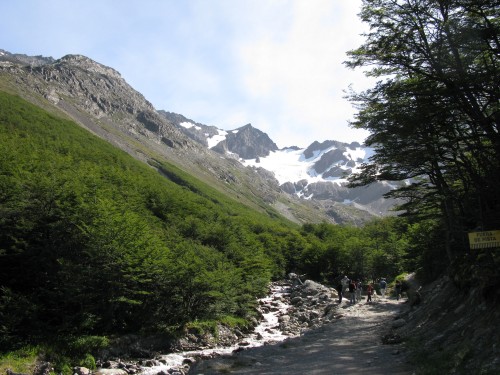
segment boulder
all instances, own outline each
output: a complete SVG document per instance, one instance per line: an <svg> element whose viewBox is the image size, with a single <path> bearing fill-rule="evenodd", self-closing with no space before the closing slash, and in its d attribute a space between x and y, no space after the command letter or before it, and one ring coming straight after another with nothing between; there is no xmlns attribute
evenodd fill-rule
<svg viewBox="0 0 500 375"><path fill-rule="evenodd" d="M398 328L403 326L407 323L405 319L399 318L401 319L396 319L396 320L391 323L392 328Z"/></svg>
<svg viewBox="0 0 500 375"><path fill-rule="evenodd" d="M74 367L73 369L73 373L79 375L89 375L91 374L91 370L85 367Z"/></svg>
<svg viewBox="0 0 500 375"><path fill-rule="evenodd" d="M315 296L321 294L331 295L332 291L331 289L319 283L315 282L311 280L306 280L301 288L299 293L303 296Z"/></svg>
<svg viewBox="0 0 500 375"><path fill-rule="evenodd" d="M299 296L295 296L297 297L293 297L290 302L291 302L292 305L298 305L302 304L303 300L303 298Z"/></svg>

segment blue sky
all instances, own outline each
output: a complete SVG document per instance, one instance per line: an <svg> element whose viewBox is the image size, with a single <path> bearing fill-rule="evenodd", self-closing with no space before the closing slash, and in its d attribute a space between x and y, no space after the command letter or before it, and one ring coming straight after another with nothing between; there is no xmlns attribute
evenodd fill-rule
<svg viewBox="0 0 500 375"><path fill-rule="evenodd" d="M363 141L368 133L349 128L347 124L355 111L344 96L350 84L357 92L373 85L361 72L348 70L341 63L347 59L345 52L360 46L364 39L360 36L364 28L357 16L362 0L0 0L0 48L12 53L51 56L57 59L67 54L81 54L119 71L125 80L148 99L156 108L179 113L195 121L227 130L235 129L248 123L265 132L281 147L296 145L304 148L316 140Z"/></svg>

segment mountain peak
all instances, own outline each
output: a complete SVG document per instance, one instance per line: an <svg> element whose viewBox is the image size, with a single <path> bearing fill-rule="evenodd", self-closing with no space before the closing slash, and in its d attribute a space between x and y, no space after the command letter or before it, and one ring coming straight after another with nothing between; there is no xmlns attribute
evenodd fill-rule
<svg viewBox="0 0 500 375"><path fill-rule="evenodd" d="M255 128L249 123L235 130L228 132L224 141L221 142L213 149L219 152L226 151L237 154L244 159L256 159L256 158L268 156L270 152L278 150L277 145L270 139L268 135L260 130Z"/></svg>
<svg viewBox="0 0 500 375"><path fill-rule="evenodd" d="M98 64L95 61L83 55L77 54L68 54L59 59L61 61L65 61L69 62L74 61L82 61L95 63Z"/></svg>
<svg viewBox="0 0 500 375"><path fill-rule="evenodd" d="M270 152L278 150L277 145L271 140L267 134L256 128L249 123L233 130L225 131L214 126L210 126L199 123L189 119L181 115L165 111L159 111L162 115L174 124L181 131L195 141L221 154L225 154L229 153L234 154L243 159L254 159L268 156Z"/></svg>
<svg viewBox="0 0 500 375"><path fill-rule="evenodd" d="M251 123L249 123L237 129L238 130L258 130L258 129L253 127Z"/></svg>
<svg viewBox="0 0 500 375"><path fill-rule="evenodd" d="M109 76L118 79L122 79L122 78L119 72L112 68L99 63L83 55L75 54L69 54L64 56L55 62L57 64L64 64L69 65L74 67L78 67L82 69L90 72L97 73Z"/></svg>

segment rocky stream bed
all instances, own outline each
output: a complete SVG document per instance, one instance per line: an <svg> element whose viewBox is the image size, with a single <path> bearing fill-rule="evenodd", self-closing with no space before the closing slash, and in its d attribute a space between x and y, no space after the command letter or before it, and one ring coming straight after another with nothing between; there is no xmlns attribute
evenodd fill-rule
<svg viewBox="0 0 500 375"><path fill-rule="evenodd" d="M259 309L262 319L255 324L255 329L247 334L220 326L216 341L212 334L197 335L190 332L177 343L174 351L138 361L122 361L118 359L99 363L99 368L91 373L95 375L122 375L135 374L148 375L227 374L310 374L355 373L386 374L388 365L396 374L413 374L404 358L404 348L397 342L389 342L393 345L382 345L381 334L398 322L394 318L399 310L401 302L379 299L369 304L364 300L351 305L345 298L342 304L338 304L338 295L335 290L307 279L303 284L286 280L271 284L268 296L259 300ZM76 375L90 375L90 370L79 367L74 369ZM341 372L332 371L333 367Z"/></svg>

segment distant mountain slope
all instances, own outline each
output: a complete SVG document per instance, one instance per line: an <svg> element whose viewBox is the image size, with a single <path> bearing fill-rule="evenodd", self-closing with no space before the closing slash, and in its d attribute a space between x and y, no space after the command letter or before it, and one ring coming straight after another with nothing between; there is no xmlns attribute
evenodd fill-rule
<svg viewBox="0 0 500 375"><path fill-rule="evenodd" d="M56 60L49 57L31 57L0 50L0 89L17 94L48 110L72 119L95 134L124 150L138 159L153 165L155 160L166 160L237 200L263 212L278 211L289 219L299 223L328 221L336 223L347 223L360 224L374 215L385 214L387 202L373 192L381 193L381 187L369 192L359 190L357 195L342 183L341 172L355 170L360 148L350 144L347 155L339 148L348 146L330 141L311 145L304 151L304 156L297 155L302 169L305 162L311 165L302 179L285 181L274 167L272 160L287 154L290 150L279 150L274 142L264 133L249 124L231 131L223 131L214 126L203 125L178 114L157 110L138 92L131 87L117 71L80 55L68 55Z"/></svg>
<svg viewBox="0 0 500 375"><path fill-rule="evenodd" d="M212 147L209 142L212 138L217 136L219 134L219 130L214 126L209 126L198 123L183 116L183 115L165 111L163 110L159 110L158 113L165 117L169 121L174 124L186 135L190 138L203 145L210 148Z"/></svg>
<svg viewBox="0 0 500 375"><path fill-rule="evenodd" d="M295 146L279 149L273 141L266 134L249 124L229 131L221 130L214 126L207 126L173 113L160 111L164 116L193 140L230 158L235 158L248 167L266 169L277 180L281 189L288 194L304 199L318 201L324 204L331 201L358 208L377 216L386 215L396 202L381 197L395 187L389 183L376 183L367 187L351 189L347 187L347 177L352 174L358 172L362 164L366 162L373 153L373 149L365 147L357 142L347 143L330 140L320 142L316 141L304 149Z"/></svg>

